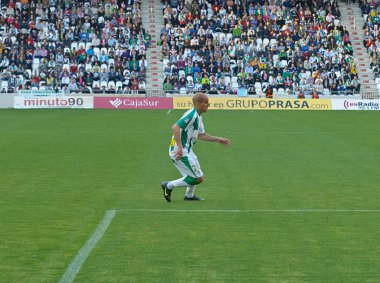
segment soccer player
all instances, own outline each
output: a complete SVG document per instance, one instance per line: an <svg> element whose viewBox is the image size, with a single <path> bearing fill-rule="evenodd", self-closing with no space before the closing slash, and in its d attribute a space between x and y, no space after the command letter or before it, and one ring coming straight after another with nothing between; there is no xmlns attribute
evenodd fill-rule
<svg viewBox="0 0 380 283"><path fill-rule="evenodd" d="M209 99L204 93L198 93L194 95L193 100L194 108L187 111L172 127L173 134L169 149L169 155L173 162L173 163L183 177L172 181L165 181L161 183L161 185L166 201L170 203L172 189L178 187L187 187L184 199L188 201L197 200L203 200L202 198L195 195L194 193L196 186L204 181L204 177L197 157L193 151L193 146L197 139L212 142L217 142L228 147L231 143L230 140L226 138L209 135L205 131L201 115L208 110L209 105Z"/></svg>

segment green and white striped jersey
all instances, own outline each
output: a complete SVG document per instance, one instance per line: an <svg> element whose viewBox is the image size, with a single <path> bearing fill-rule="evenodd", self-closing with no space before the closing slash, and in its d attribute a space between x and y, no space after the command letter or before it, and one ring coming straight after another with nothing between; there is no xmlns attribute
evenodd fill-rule
<svg viewBox="0 0 380 283"><path fill-rule="evenodd" d="M184 113L184 115L175 123L180 126L181 130L181 139L183 150L183 154L186 155L190 152L197 139L198 134L202 134L205 132L203 123L202 118L198 113L196 109L194 108ZM177 145L174 139L174 135L173 134L171 141L169 149L170 155L175 155L177 147Z"/></svg>

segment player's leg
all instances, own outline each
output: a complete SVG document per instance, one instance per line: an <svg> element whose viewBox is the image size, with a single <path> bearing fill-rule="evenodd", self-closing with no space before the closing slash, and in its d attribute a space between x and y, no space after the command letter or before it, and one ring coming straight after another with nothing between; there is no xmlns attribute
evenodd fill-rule
<svg viewBox="0 0 380 283"><path fill-rule="evenodd" d="M184 156L179 160L175 160L173 164L177 169L181 173L182 177L173 181L169 181L167 185L170 190L177 187L184 187L190 185L197 185L203 181L203 173L200 167L198 160L194 154L189 154Z"/></svg>
<svg viewBox="0 0 380 283"><path fill-rule="evenodd" d="M203 173L200 168L198 160L194 153L184 156L179 160L173 160L173 163L179 172L181 173L182 177L178 179L162 183L161 186L164 192L165 199L169 202L171 201L171 192L173 188L180 187L195 186L203 181ZM189 195L193 195L195 187L189 189Z"/></svg>
<svg viewBox="0 0 380 283"><path fill-rule="evenodd" d="M182 157L182 158L185 162L184 162L180 160L176 161L177 160L173 160L174 165L181 174L182 176L181 178L170 181L166 181L161 183L161 186L164 194L164 198L165 198L167 202L171 202L171 195L173 188L180 187L185 187L189 185L191 183L196 182L196 179L189 176L188 175L188 174L192 175L193 173L186 165L186 163L187 158Z"/></svg>
<svg viewBox="0 0 380 283"><path fill-rule="evenodd" d="M195 195L196 183L195 185L191 185L187 186L184 198L184 200L203 200L203 198L201 198ZM190 158L192 163L195 169L195 171L202 172L198 159L196 155L192 152L191 151ZM200 183L204 181L204 179L203 172L202 175L195 180L199 183Z"/></svg>

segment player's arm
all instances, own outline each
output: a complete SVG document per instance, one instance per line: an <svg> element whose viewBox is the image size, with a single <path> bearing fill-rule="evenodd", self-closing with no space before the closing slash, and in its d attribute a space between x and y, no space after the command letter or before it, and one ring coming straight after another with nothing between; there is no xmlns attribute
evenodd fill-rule
<svg viewBox="0 0 380 283"><path fill-rule="evenodd" d="M206 133L202 133L204 134L198 134L198 139L205 141L213 142L217 142L223 145L227 146L231 145L231 143L229 139L221 137L213 136Z"/></svg>
<svg viewBox="0 0 380 283"><path fill-rule="evenodd" d="M177 148L176 160L178 160L182 158L182 151L183 149L181 139L181 128L177 123L172 126L172 130L175 142L176 142Z"/></svg>

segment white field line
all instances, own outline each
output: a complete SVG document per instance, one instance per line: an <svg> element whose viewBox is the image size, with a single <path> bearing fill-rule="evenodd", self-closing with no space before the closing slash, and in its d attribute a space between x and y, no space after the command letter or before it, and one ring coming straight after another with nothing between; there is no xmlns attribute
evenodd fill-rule
<svg viewBox="0 0 380 283"><path fill-rule="evenodd" d="M340 131L342 132L336 131L335 132L329 131L309 131L311 132L305 131L258 131L253 133L257 134L255 133L266 134L280 134L284 135L301 134L311 134L309 135L318 134L364 134L380 134L380 132L378 131ZM228 132L231 133L238 132L232 130Z"/></svg>
<svg viewBox="0 0 380 283"><path fill-rule="evenodd" d="M97 244L104 234L110 224L116 213L116 210L108 210L96 229L95 231L87 241L84 246L80 249L75 257L71 262L67 268L65 272L59 281L59 283L69 283L73 282L80 269L82 265L86 260L90 253Z"/></svg>
<svg viewBox="0 0 380 283"><path fill-rule="evenodd" d="M169 115L172 111L172 109L169 109L167 113L165 114Z"/></svg>
<svg viewBox="0 0 380 283"><path fill-rule="evenodd" d="M254 209L250 210L238 209L225 209L227 210L221 209L185 209L123 209L117 211L122 212L194 212L217 213L263 213L267 212L284 213L310 213L325 212L329 213L354 212L352 213L359 212L380 212L380 210L374 209L281 209L277 210L273 209Z"/></svg>

